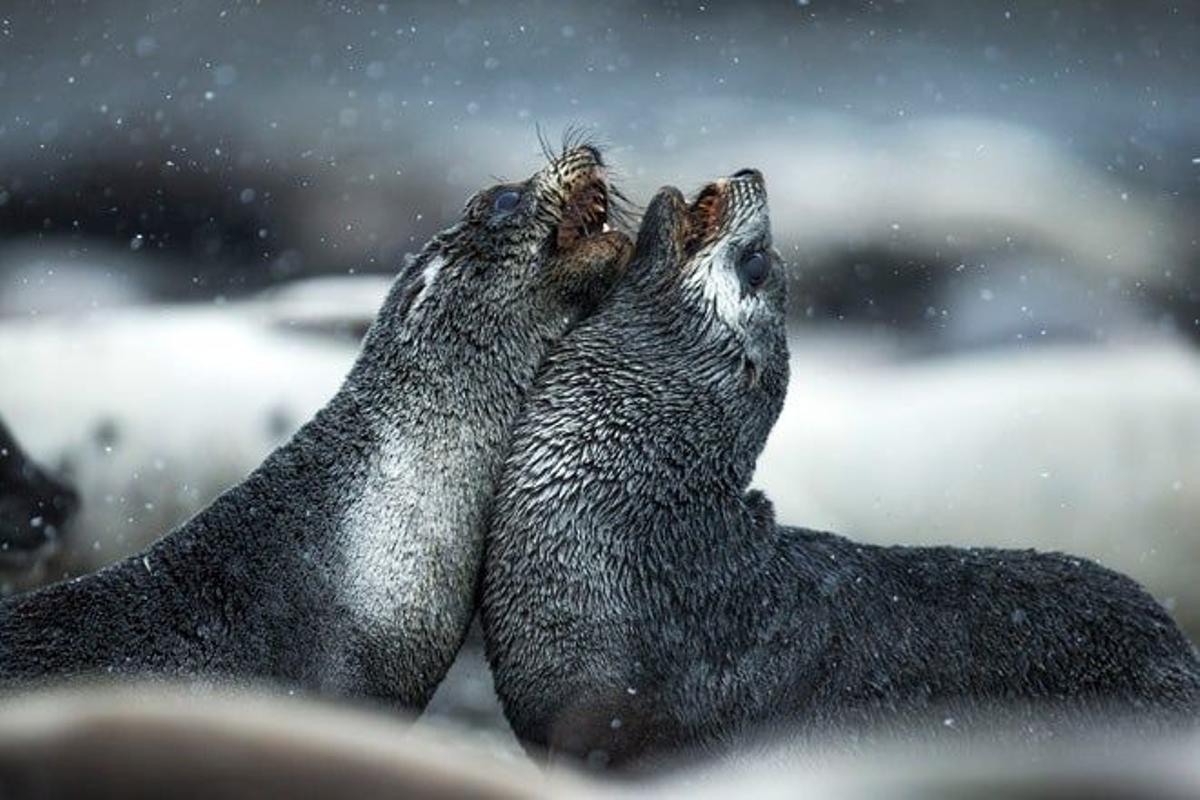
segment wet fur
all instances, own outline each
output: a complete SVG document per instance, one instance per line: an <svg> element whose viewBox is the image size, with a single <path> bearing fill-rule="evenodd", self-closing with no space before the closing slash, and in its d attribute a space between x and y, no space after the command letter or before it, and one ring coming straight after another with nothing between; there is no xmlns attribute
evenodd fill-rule
<svg viewBox="0 0 1200 800"><path fill-rule="evenodd" d="M0 419L0 567L25 568L57 546L65 524L79 506L78 494L72 487L31 460L4 422Z"/></svg>
<svg viewBox="0 0 1200 800"><path fill-rule="evenodd" d="M490 190L470 200L461 222L434 238L394 283L347 380L329 404L240 484L148 550L90 576L11 599L0 606L0 681L11 686L91 674L131 674L271 680L321 693L370 697L408 708L422 708L455 656L473 613L485 514L510 426L545 351L593 302L564 284L548 246L570 185L595 167L596 152L583 148L566 152L523 185L525 204L517 217L494 216ZM596 252L598 274L623 264L621 239L613 233Z"/></svg>
<svg viewBox="0 0 1200 800"><path fill-rule="evenodd" d="M547 357L514 430L488 538L481 612L498 694L515 731L528 745L600 766L640 766L695 750L723 750L750 742L767 730L844 743L881 731L985 732L1000 719L1026 735L1032 723L1044 736L1061 733L1088 713L1111 713L1156 726L1195 718L1200 704L1200 668L1195 651L1162 608L1132 580L1085 560L1035 551L867 546L830 534L777 524L769 501L748 487L756 459L781 408L788 379L781 270L754 298L742 296L730 317L729 296L711 290L723 267L714 255L748 231L737 225L693 249L679 193L662 192L649 209L629 272L606 306L574 330Z"/></svg>

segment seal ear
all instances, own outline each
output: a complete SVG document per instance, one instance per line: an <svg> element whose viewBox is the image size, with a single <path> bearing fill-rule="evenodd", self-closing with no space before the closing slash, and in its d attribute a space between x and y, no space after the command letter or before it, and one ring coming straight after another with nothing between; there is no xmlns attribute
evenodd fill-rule
<svg viewBox="0 0 1200 800"><path fill-rule="evenodd" d="M677 266L682 263L688 223L687 204L681 192L676 187L666 186L659 190L649 204L643 217L639 230L636 251L639 256L651 254L669 254L673 265Z"/></svg>

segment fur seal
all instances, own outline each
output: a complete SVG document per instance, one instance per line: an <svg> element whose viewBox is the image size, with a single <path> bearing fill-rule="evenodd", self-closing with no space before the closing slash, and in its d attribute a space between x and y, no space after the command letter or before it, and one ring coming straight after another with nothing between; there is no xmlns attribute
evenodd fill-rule
<svg viewBox="0 0 1200 800"><path fill-rule="evenodd" d="M79 506L78 496L74 489L31 460L4 422L0 419L0 568L25 569L57 547L63 526Z"/></svg>
<svg viewBox="0 0 1200 800"><path fill-rule="evenodd" d="M1024 703L1052 728L1070 710L1096 705L1148 716L1194 715L1200 704L1200 667L1194 650L1163 609L1132 580L1084 560L1036 551L868 546L831 534L776 524L770 501L748 487L757 457L783 403L788 376L784 274L772 252L764 182L756 171L745 171L706 187L690 207L676 190L661 191L647 211L630 268L605 305L548 353L514 430L494 505L484 564L481 611L497 691L515 731L527 744L602 766L637 768L690 751L720 750L768 730L852 738L890 726L982 728L981 708Z"/></svg>
<svg viewBox="0 0 1200 800"><path fill-rule="evenodd" d="M179 529L141 553L93 575L9 599L0 608L0 679L10 684L98 673L267 680L328 694L369 697L408 708L422 707L454 658L473 614L484 519L510 427L546 349L606 290L633 248L623 233L605 231L610 192L599 152L590 145L570 147L527 180L482 191L468 201L461 221L432 238L394 283L348 377L333 399L252 474Z"/></svg>

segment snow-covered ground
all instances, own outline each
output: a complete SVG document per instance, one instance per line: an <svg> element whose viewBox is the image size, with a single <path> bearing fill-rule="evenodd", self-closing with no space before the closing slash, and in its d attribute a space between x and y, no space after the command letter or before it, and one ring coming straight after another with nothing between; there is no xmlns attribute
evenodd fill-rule
<svg viewBox="0 0 1200 800"><path fill-rule="evenodd" d="M83 504L66 531L61 551L37 574L7 576L17 586L89 571L138 550L200 509L221 491L242 479L335 393L357 350L357 339L381 303L388 281L374 278L322 279L227 305L147 306L8 320L0 324L0 373L11 378L0 383L0 413L34 459L57 472L80 491Z"/></svg>
<svg viewBox="0 0 1200 800"><path fill-rule="evenodd" d="M1028 350L997 350L933 359L900 359L869 345L793 338L788 401L757 468L756 483L770 495L783 522L836 531L865 541L887 544L944 544L1057 550L1087 556L1140 580L1197 637L1200 629L1200 479L1200 354L1176 341L1153 339L1119 345L1050 345Z"/></svg>

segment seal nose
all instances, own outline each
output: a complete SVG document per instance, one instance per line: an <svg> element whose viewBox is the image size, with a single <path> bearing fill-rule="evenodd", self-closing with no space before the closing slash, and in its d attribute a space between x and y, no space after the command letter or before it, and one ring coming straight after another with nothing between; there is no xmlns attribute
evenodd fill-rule
<svg viewBox="0 0 1200 800"><path fill-rule="evenodd" d="M602 154L599 149L591 145L582 145L580 149L587 153L594 162L596 166L603 167L604 165Z"/></svg>
<svg viewBox="0 0 1200 800"><path fill-rule="evenodd" d="M760 170L752 168L743 168L734 173L731 178L736 180L741 179L748 179L755 180L759 182L763 182L763 176Z"/></svg>

